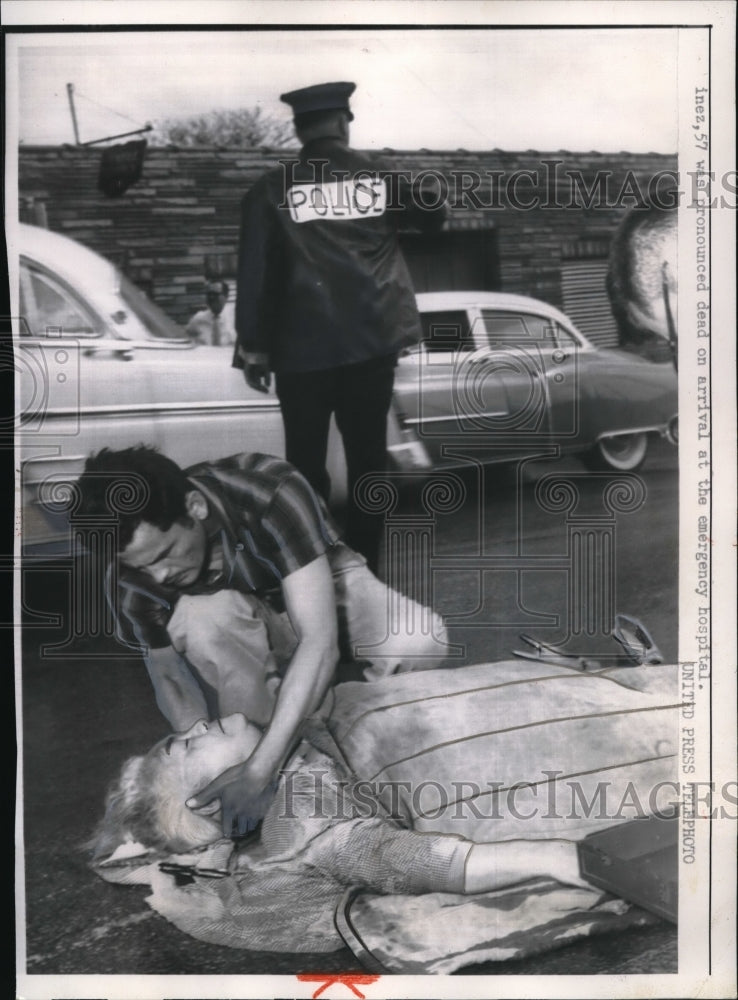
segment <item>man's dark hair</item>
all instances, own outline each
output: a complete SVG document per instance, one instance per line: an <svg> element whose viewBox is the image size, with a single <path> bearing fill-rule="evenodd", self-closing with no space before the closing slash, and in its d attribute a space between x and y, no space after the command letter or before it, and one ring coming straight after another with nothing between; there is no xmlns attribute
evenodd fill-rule
<svg viewBox="0 0 738 1000"><path fill-rule="evenodd" d="M126 548L139 525L144 521L166 532L176 521L187 517L186 494L192 490L192 485L178 465L152 447L140 445L116 451L106 448L88 458L83 472L78 481L80 496L79 512L90 517L116 518L118 525L118 542L120 551Z"/></svg>

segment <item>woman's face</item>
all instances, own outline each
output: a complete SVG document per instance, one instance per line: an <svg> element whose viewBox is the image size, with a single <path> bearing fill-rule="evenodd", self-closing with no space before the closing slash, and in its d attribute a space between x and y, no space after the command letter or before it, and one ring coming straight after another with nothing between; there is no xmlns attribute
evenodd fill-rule
<svg viewBox="0 0 738 1000"><path fill-rule="evenodd" d="M261 730L247 721L243 715L237 714L210 722L201 719L185 732L172 735L161 741L154 750L166 778L166 783L171 793L175 794L182 802L203 788L228 768L244 761L250 756L261 738Z"/></svg>

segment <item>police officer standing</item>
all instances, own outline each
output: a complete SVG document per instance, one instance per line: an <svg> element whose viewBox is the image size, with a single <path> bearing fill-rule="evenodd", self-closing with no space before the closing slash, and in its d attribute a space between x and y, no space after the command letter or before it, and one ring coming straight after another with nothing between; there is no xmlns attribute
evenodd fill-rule
<svg viewBox="0 0 738 1000"><path fill-rule="evenodd" d="M348 475L347 543L366 557L370 567L376 572L383 524L381 518L362 509L354 495L354 486L364 474L386 469L386 427L398 352L419 340L421 332L411 279L397 242L400 224L433 232L442 226L446 211L440 200L414 198L412 185L385 163L349 148L350 99L354 83L325 83L284 94L281 99L292 107L296 132L302 146L299 156L264 174L242 200L236 315L237 345L233 364L243 368L247 384L266 393L273 372L284 423L287 458L327 500L331 484L325 467L330 420L333 413L343 441Z"/></svg>

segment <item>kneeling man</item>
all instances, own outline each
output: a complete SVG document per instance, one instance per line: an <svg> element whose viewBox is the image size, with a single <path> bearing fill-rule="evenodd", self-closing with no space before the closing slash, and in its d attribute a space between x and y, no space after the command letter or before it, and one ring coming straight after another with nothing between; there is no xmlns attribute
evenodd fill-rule
<svg viewBox="0 0 738 1000"><path fill-rule="evenodd" d="M387 588L368 570L364 558L342 543L325 507L303 477L284 460L261 454L242 454L184 469L154 449L141 446L119 451L105 449L89 458L79 482L82 509L87 515L118 518L117 553L107 572L108 597L124 637L141 645L159 706L174 730L185 730L199 719L241 713L265 729L263 738L247 763L211 787L222 800L225 833L234 814L228 801L240 802L238 826L248 823L242 807L244 797L253 803L250 818L258 814L258 801L292 748L302 721L318 707L342 662L365 661L365 680L395 672L440 666L447 650L445 630L440 618ZM117 495L126 500L113 508Z"/></svg>

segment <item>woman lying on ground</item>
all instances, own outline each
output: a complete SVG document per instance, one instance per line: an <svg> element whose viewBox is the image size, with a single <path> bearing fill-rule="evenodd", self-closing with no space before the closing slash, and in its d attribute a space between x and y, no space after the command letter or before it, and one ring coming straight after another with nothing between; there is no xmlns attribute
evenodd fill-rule
<svg viewBox="0 0 738 1000"><path fill-rule="evenodd" d="M250 756L262 734L240 714L197 725L161 741L147 755L130 759L109 796L106 816L97 835L95 855L98 873L113 881L146 881L154 887L151 905L189 934L216 943L257 950L324 951L342 947L333 922L334 910L348 886L385 894L482 894L541 878L574 888L573 909L591 914L603 897L579 877L576 841L590 831L657 810L666 800L654 798L654 789L673 778L675 720L674 671L664 666L615 669L587 675L567 668L517 661L429 673L423 696L417 696L417 680L402 674L372 684L346 683L332 690L321 714L308 723L303 740L284 767L258 836L239 844L222 839L220 817L188 809L185 803L219 774ZM538 917L546 920L546 905L540 903ZM558 898L557 920L564 913Z"/></svg>

